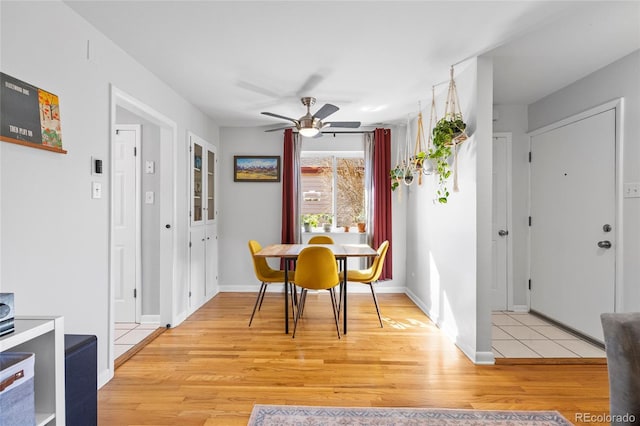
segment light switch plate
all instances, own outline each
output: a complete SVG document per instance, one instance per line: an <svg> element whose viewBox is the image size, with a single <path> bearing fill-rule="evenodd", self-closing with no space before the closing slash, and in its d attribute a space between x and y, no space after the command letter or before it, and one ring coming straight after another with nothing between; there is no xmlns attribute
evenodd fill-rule
<svg viewBox="0 0 640 426"><path fill-rule="evenodd" d="M92 198L95 199L100 199L101 197L101 183L99 182L92 182Z"/></svg>
<svg viewBox="0 0 640 426"><path fill-rule="evenodd" d="M145 164L145 171L147 174L151 174L154 173L155 169L155 162L153 161L146 161Z"/></svg>
<svg viewBox="0 0 640 426"><path fill-rule="evenodd" d="M625 183L623 189L624 194L624 198L640 198L640 183Z"/></svg>
<svg viewBox="0 0 640 426"><path fill-rule="evenodd" d="M153 204L154 202L154 192L152 191L147 191L145 194L145 203L148 204Z"/></svg>

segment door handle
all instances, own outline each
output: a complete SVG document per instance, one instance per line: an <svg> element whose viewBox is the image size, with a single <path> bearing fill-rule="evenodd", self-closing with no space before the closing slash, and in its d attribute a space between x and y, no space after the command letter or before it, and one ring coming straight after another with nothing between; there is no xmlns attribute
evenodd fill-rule
<svg viewBox="0 0 640 426"><path fill-rule="evenodd" d="M598 247L603 248L610 249L612 245L610 241L604 240L606 241L600 241L597 243Z"/></svg>
<svg viewBox="0 0 640 426"><path fill-rule="evenodd" d="M498 235L503 237L508 235L508 231L506 230L499 230L498 233Z"/></svg>

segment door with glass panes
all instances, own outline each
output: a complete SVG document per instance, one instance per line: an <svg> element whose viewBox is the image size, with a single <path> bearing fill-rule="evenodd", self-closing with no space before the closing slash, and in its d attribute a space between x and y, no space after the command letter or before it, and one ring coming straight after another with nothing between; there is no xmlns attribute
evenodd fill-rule
<svg viewBox="0 0 640 426"><path fill-rule="evenodd" d="M217 167L217 148L194 134L190 134L190 162L191 178L190 195L191 199L190 206L190 268L189 307L191 312L196 310L211 297L217 293L218 258L217 253L217 207L216 203Z"/></svg>

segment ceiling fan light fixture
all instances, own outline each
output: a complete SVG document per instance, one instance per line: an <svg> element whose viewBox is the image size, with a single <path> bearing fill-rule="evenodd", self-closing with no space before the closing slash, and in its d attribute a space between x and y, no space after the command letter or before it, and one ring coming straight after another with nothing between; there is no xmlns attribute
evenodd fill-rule
<svg viewBox="0 0 640 426"><path fill-rule="evenodd" d="M299 131L300 134L305 137L312 137L318 134L319 133L319 129L314 127L308 127L304 128L300 128Z"/></svg>

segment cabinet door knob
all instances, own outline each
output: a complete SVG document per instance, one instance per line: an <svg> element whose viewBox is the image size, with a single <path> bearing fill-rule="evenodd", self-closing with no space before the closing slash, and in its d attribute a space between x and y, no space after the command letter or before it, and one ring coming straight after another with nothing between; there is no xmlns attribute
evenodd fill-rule
<svg viewBox="0 0 640 426"><path fill-rule="evenodd" d="M171 225L170 224L166 224L165 227L166 229L170 229L171 227Z"/></svg>

